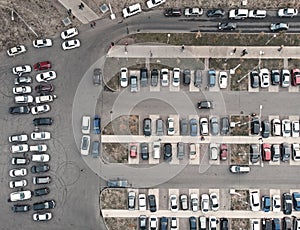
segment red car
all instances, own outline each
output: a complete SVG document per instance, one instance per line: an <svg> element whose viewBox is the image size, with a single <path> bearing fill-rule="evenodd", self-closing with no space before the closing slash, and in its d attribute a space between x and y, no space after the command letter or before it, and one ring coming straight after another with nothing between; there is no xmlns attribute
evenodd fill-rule
<svg viewBox="0 0 300 230"><path fill-rule="evenodd" d="M294 69L290 72L292 72L292 85L297 86L295 85L300 85L300 70L296 68L297 69Z"/></svg>
<svg viewBox="0 0 300 230"><path fill-rule="evenodd" d="M37 71L50 69L51 67L51 63L48 61L42 61L44 62L39 62L35 64L34 65L34 69Z"/></svg>
<svg viewBox="0 0 300 230"><path fill-rule="evenodd" d="M135 144L131 144L130 147L130 157L132 158L136 158L137 156L137 145Z"/></svg>
<svg viewBox="0 0 300 230"><path fill-rule="evenodd" d="M271 159L271 155L270 144L263 144L262 147L263 154L262 152L263 160L266 161L270 161Z"/></svg>
<svg viewBox="0 0 300 230"><path fill-rule="evenodd" d="M228 153L228 149L227 144L221 144L220 149L220 159L224 161L227 160Z"/></svg>

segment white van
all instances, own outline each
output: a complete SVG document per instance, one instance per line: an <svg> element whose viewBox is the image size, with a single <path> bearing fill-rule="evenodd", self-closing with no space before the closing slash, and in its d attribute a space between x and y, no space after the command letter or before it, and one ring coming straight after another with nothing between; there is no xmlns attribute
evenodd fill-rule
<svg viewBox="0 0 300 230"><path fill-rule="evenodd" d="M156 159L160 159L160 142L153 142L153 158Z"/></svg>
<svg viewBox="0 0 300 230"><path fill-rule="evenodd" d="M83 116L82 119L82 133L85 134L89 134L90 132L90 116Z"/></svg>

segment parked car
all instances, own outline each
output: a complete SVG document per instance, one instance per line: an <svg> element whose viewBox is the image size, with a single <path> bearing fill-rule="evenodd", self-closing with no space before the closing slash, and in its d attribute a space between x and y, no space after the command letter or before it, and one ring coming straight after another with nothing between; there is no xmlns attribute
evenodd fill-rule
<svg viewBox="0 0 300 230"><path fill-rule="evenodd" d="M262 208L264 212L270 212L271 208L271 200L269 196L263 196L262 199Z"/></svg>
<svg viewBox="0 0 300 230"><path fill-rule="evenodd" d="M292 196L288 193L283 193L282 197L283 203L282 210L283 208L283 213L286 215L290 215L292 212Z"/></svg>
<svg viewBox="0 0 300 230"><path fill-rule="evenodd" d="M193 212L197 212L199 207L198 199L198 195L194 193L193 193L191 194L190 195L191 209Z"/></svg>
<svg viewBox="0 0 300 230"><path fill-rule="evenodd" d="M178 229L177 218L175 217L171 217L170 226L170 230L177 230Z"/></svg>
<svg viewBox="0 0 300 230"><path fill-rule="evenodd" d="M183 84L185 85L189 85L191 80L191 71L188 69L184 69L183 72Z"/></svg>
<svg viewBox="0 0 300 230"><path fill-rule="evenodd" d="M271 84L274 85L278 85L280 84L281 76L280 71L278 70L271 70Z"/></svg>
<svg viewBox="0 0 300 230"><path fill-rule="evenodd" d="M250 172L250 168L249 165L230 165L230 172L239 174L242 173L248 173Z"/></svg>
<svg viewBox="0 0 300 230"><path fill-rule="evenodd" d="M139 194L138 198L139 196L139 210L141 211L145 211L146 209L146 195L144 194Z"/></svg>
<svg viewBox="0 0 300 230"><path fill-rule="evenodd" d="M223 17L225 15L225 11L222 9L214 8L216 9L211 9L207 11L207 17Z"/></svg>
<svg viewBox="0 0 300 230"><path fill-rule="evenodd" d="M147 7L150 8L156 7L166 2L166 0L148 0L146 3Z"/></svg>
<svg viewBox="0 0 300 230"><path fill-rule="evenodd" d="M38 188L33 191L33 195L36 196L41 196L46 195L50 193L50 189L48 187L44 187L42 188Z"/></svg>
<svg viewBox="0 0 300 230"><path fill-rule="evenodd" d="M180 161L181 160L184 158L185 152L185 144L182 142L178 142L177 145L177 157Z"/></svg>
<svg viewBox="0 0 300 230"><path fill-rule="evenodd" d="M226 89L228 84L228 75L226 71L220 71L219 76L219 83L220 89Z"/></svg>
<svg viewBox="0 0 300 230"><path fill-rule="evenodd" d="M53 102L53 101L56 97L56 95L45 95L43 96L39 96L35 97L35 100L36 104L40 104L49 102Z"/></svg>
<svg viewBox="0 0 300 230"><path fill-rule="evenodd" d="M160 230L167 230L168 228L168 218L163 216L163 217L160 218Z"/></svg>
<svg viewBox="0 0 300 230"><path fill-rule="evenodd" d="M99 157L99 153L100 143L99 141L93 141L92 143L91 154L93 158L97 158Z"/></svg>
<svg viewBox="0 0 300 230"><path fill-rule="evenodd" d="M198 124L196 119L191 119L190 122L190 136L197 136L198 132Z"/></svg>
<svg viewBox="0 0 300 230"><path fill-rule="evenodd" d="M82 136L81 145L81 155L87 155L89 154L90 142L90 136L88 135L84 135Z"/></svg>
<svg viewBox="0 0 300 230"><path fill-rule="evenodd" d="M29 76L18 76L20 77L16 77L14 80L14 83L15 85L28 84L32 83L32 78Z"/></svg>
<svg viewBox="0 0 300 230"><path fill-rule="evenodd" d="M167 134L170 135L174 135L175 133L174 123L174 119L169 117L167 120L167 126L168 126L167 130Z"/></svg>
<svg viewBox="0 0 300 230"><path fill-rule="evenodd" d="M261 133L263 138L268 138L270 134L270 125L269 121L265 120L261 122L262 133L261 131Z"/></svg>
<svg viewBox="0 0 300 230"><path fill-rule="evenodd" d="M280 152L280 145L278 144L273 144L271 148L272 160L272 161L277 162L280 160L280 155L281 157Z"/></svg>
<svg viewBox="0 0 300 230"><path fill-rule="evenodd" d="M36 75L36 81L39 82L46 82L56 79L57 76L55 71L48 71L46 72L40 73Z"/></svg>
<svg viewBox="0 0 300 230"><path fill-rule="evenodd" d="M218 160L218 148L217 144L213 143L210 143L210 160Z"/></svg>
<svg viewBox="0 0 300 230"><path fill-rule="evenodd" d="M141 143L140 146L141 152L141 156L142 160L148 160L149 158L149 147L148 143L144 142L145 143Z"/></svg>
<svg viewBox="0 0 300 230"><path fill-rule="evenodd" d="M137 156L137 144L130 144L130 150L129 148L130 153L130 157L132 158L136 158Z"/></svg>
<svg viewBox="0 0 300 230"><path fill-rule="evenodd" d="M212 69L208 71L208 86L210 87L214 87L216 84L216 71Z"/></svg>
<svg viewBox="0 0 300 230"><path fill-rule="evenodd" d="M37 39L33 41L33 45L35 48L39 48L50 47L52 46L52 40L50 39Z"/></svg>
<svg viewBox="0 0 300 230"><path fill-rule="evenodd" d="M52 219L52 213L50 212L37 212L33 213L33 220L36 221L47 221Z"/></svg>
<svg viewBox="0 0 300 230"><path fill-rule="evenodd" d="M49 140L51 137L51 133L49 132L43 131L39 131L41 132L32 132L31 135L31 139L34 140Z"/></svg>
<svg viewBox="0 0 300 230"><path fill-rule="evenodd" d="M198 102L198 109L211 109L215 106L213 106L213 102L211 101L202 101Z"/></svg>
<svg viewBox="0 0 300 230"><path fill-rule="evenodd" d="M151 86L155 87L156 86L158 85L158 75L159 73L157 69L153 69L151 72Z"/></svg>
<svg viewBox="0 0 300 230"><path fill-rule="evenodd" d="M217 117L213 117L210 119L211 129L211 134L214 135L218 135L219 131L219 126Z"/></svg>
<svg viewBox="0 0 300 230"><path fill-rule="evenodd" d="M180 195L180 199L181 209L184 210L188 210L189 206L188 208L188 196L184 194L182 194Z"/></svg>
<svg viewBox="0 0 300 230"><path fill-rule="evenodd" d="M207 136L209 134L209 130L208 119L203 117L201 118L200 119L200 134L204 136Z"/></svg>
<svg viewBox="0 0 300 230"><path fill-rule="evenodd" d="M49 162L50 160L50 155L48 154L32 154L31 157L31 161L34 162Z"/></svg>
<svg viewBox="0 0 300 230"><path fill-rule="evenodd" d="M228 148L227 144L221 144L220 149L220 160L225 161L227 160L228 154Z"/></svg>
<svg viewBox="0 0 300 230"><path fill-rule="evenodd" d="M290 147L288 143L285 142L281 144L281 159L283 162L288 161L290 160L291 152L291 151Z"/></svg>
<svg viewBox="0 0 300 230"><path fill-rule="evenodd" d="M45 200L45 201L37 203L34 203L33 206L33 210L35 211L42 210L53 209L56 205L55 201L53 200Z"/></svg>
<svg viewBox="0 0 300 230"><path fill-rule="evenodd" d="M209 197L210 197L210 202L211 208L213 211L217 211L219 208L219 199L217 194L215 193L211 193Z"/></svg>
<svg viewBox="0 0 300 230"><path fill-rule="evenodd" d="M220 120L220 133L223 135L227 135L229 132L229 121L228 117L222 117Z"/></svg>
<svg viewBox="0 0 300 230"><path fill-rule="evenodd" d="M293 68L291 72L292 78L292 84L295 86L300 84L300 69L296 68L294 68L294 70Z"/></svg>
<svg viewBox="0 0 300 230"><path fill-rule="evenodd" d="M33 145L29 146L29 151L34 152L43 152L47 151L47 145L45 144L40 144L38 145Z"/></svg>
<svg viewBox="0 0 300 230"><path fill-rule="evenodd" d="M272 125L272 132L273 136L280 136L281 134L281 121L278 119L273 119L271 123Z"/></svg>
<svg viewBox="0 0 300 230"><path fill-rule="evenodd" d="M221 30L230 30L232 31L236 29L237 28L237 24L236 23L228 22L220 22L218 25L218 29Z"/></svg>
<svg viewBox="0 0 300 230"><path fill-rule="evenodd" d="M260 132L260 122L258 118L259 117L253 117L251 123L251 134L254 135L258 135Z"/></svg>
<svg viewBox="0 0 300 230"><path fill-rule="evenodd" d="M10 147L10 152L13 153L23 153L28 152L29 148L28 144L15 144Z"/></svg>
<svg viewBox="0 0 300 230"><path fill-rule="evenodd" d="M14 47L13 47L7 50L7 52L8 56L12 57L26 52L26 49L24 45L19 45Z"/></svg>
<svg viewBox="0 0 300 230"><path fill-rule="evenodd" d="M50 69L52 67L51 62L47 61L41 61L43 62L39 62L34 64L34 68L36 71L40 71Z"/></svg>
<svg viewBox="0 0 300 230"><path fill-rule="evenodd" d="M54 86L53 84L43 83L38 85L35 87L35 89L38 93L47 92L53 92L54 90Z"/></svg>
<svg viewBox="0 0 300 230"><path fill-rule="evenodd" d="M165 143L164 146L164 160L169 162L170 160L171 162L172 156L172 147L170 143Z"/></svg>
<svg viewBox="0 0 300 230"><path fill-rule="evenodd" d="M17 95L22 94L28 94L32 92L32 90L30 86L19 86L17 87L13 87L13 94Z"/></svg>
<svg viewBox="0 0 300 230"><path fill-rule="evenodd" d="M293 8L282 8L278 10L278 16L281 17L289 17L293 18L291 17L297 16L298 12L298 10Z"/></svg>
<svg viewBox="0 0 300 230"><path fill-rule="evenodd" d="M47 184L51 182L51 177L49 176L34 176L32 179L33 184Z"/></svg>
<svg viewBox="0 0 300 230"><path fill-rule="evenodd" d="M202 213L207 213L209 209L209 195L207 194L202 194L201 197L201 209Z"/></svg>
<svg viewBox="0 0 300 230"><path fill-rule="evenodd" d="M281 125L282 123L282 136L285 137L290 137L291 135L291 124L290 120L286 119L283 119Z"/></svg>
<svg viewBox="0 0 300 230"><path fill-rule="evenodd" d="M93 130L95 134L100 134L101 132L101 118L97 115L95 115L93 121Z"/></svg>
<svg viewBox="0 0 300 230"><path fill-rule="evenodd" d="M24 157L12 157L11 162L12 165L25 165L29 164L29 159Z"/></svg>
<svg viewBox="0 0 300 230"><path fill-rule="evenodd" d="M266 17L266 10L250 10L249 13L249 18L256 18L261 19Z"/></svg>
<svg viewBox="0 0 300 230"><path fill-rule="evenodd" d="M138 84L137 80L138 82L137 76L130 76L130 92L134 93L137 92L138 92Z"/></svg>
<svg viewBox="0 0 300 230"><path fill-rule="evenodd" d="M10 177L22 177L27 175L27 169L25 168L14 168L16 169L11 169L9 172Z"/></svg>
<svg viewBox="0 0 300 230"><path fill-rule="evenodd" d="M32 70L30 65L20 65L22 66L17 66L12 68L12 72L13 74L21 76L22 74L26 73L30 73Z"/></svg>
<svg viewBox="0 0 300 230"><path fill-rule="evenodd" d="M251 87L254 88L258 88L259 86L259 73L255 70L250 72L250 77Z"/></svg>
<svg viewBox="0 0 300 230"><path fill-rule="evenodd" d="M186 119L181 119L180 122L180 135L184 136L188 135L188 120Z"/></svg>
<svg viewBox="0 0 300 230"><path fill-rule="evenodd" d="M296 161L300 161L300 145L298 143L294 143L293 145L292 143L292 152L293 160Z"/></svg>
<svg viewBox="0 0 300 230"><path fill-rule="evenodd" d="M165 87L169 85L169 73L168 69L164 68L162 69L161 70L161 86Z"/></svg>
<svg viewBox="0 0 300 230"><path fill-rule="evenodd" d="M35 126L46 125L52 125L53 121L52 118L48 117L44 117L40 118L37 118L33 119L33 123Z"/></svg>
<svg viewBox="0 0 300 230"><path fill-rule="evenodd" d="M292 229L292 222L290 217L284 217L282 221L283 222L282 226L283 228L281 229L288 230Z"/></svg>
<svg viewBox="0 0 300 230"><path fill-rule="evenodd" d="M46 172L50 170L50 166L47 164L39 164L37 165L33 165L31 168L31 173L41 173Z"/></svg>
<svg viewBox="0 0 300 230"><path fill-rule="evenodd" d="M217 230L217 224L218 222L215 216L209 216L209 229L212 230Z"/></svg>
<svg viewBox="0 0 300 230"><path fill-rule="evenodd" d="M260 76L260 84L261 88L265 88L269 87L270 83L270 74L268 69L264 68L262 69L261 69L259 74Z"/></svg>
<svg viewBox="0 0 300 230"><path fill-rule="evenodd" d="M294 208L296 211L300 211L300 193L298 192L294 192L292 193L293 203Z"/></svg>
<svg viewBox="0 0 300 230"><path fill-rule="evenodd" d="M260 209L260 203L259 192L256 190L252 191L250 193L250 202L251 210L254 211L259 211Z"/></svg>
<svg viewBox="0 0 300 230"><path fill-rule="evenodd" d="M128 194L128 210L134 210L135 208L135 201L136 195L134 191L129 191Z"/></svg>
<svg viewBox="0 0 300 230"><path fill-rule="evenodd" d="M164 11L164 15L167 17L180 17L182 14L181 9L169 8Z"/></svg>
<svg viewBox="0 0 300 230"><path fill-rule="evenodd" d="M31 209L30 205L25 204L23 205L13 205L12 207L12 211L15 212L27 212Z"/></svg>
<svg viewBox="0 0 300 230"><path fill-rule="evenodd" d="M202 15L203 13L203 9L198 7L193 7L195 8L185 8L184 11L184 15L187 17L198 17Z"/></svg>
<svg viewBox="0 0 300 230"><path fill-rule="evenodd" d="M19 191L10 193L10 201L14 202L17 201L22 201L27 200L31 198L31 191L29 190L25 190L23 191Z"/></svg>
<svg viewBox="0 0 300 230"><path fill-rule="evenodd" d="M122 11L124 19L125 18L132 16L141 12L142 12L142 11L140 3L135 3L137 4L129 5L131 6L124 8Z"/></svg>
<svg viewBox="0 0 300 230"><path fill-rule="evenodd" d="M19 96L15 96L15 103L32 103L33 101L33 97L30 95L21 95Z"/></svg>
<svg viewBox="0 0 300 230"><path fill-rule="evenodd" d="M220 218L220 230L227 230L230 228L228 227L229 223L228 225L229 222L227 218Z"/></svg>
<svg viewBox="0 0 300 230"><path fill-rule="evenodd" d="M121 68L120 71L120 83L121 87L127 87L128 85L128 69L126 68Z"/></svg>
<svg viewBox="0 0 300 230"><path fill-rule="evenodd" d="M148 84L148 70L145 68L141 68L140 71L140 83L141 87L146 87Z"/></svg>
<svg viewBox="0 0 300 230"><path fill-rule="evenodd" d="M197 221L196 217L193 216L189 218L190 230L197 230Z"/></svg>
<svg viewBox="0 0 300 230"><path fill-rule="evenodd" d="M155 195L151 194L147 196L149 197L148 198L149 208L150 212L155 212L157 211L156 200Z"/></svg>
<svg viewBox="0 0 300 230"><path fill-rule="evenodd" d="M194 143L190 143L189 146L189 158L192 160L196 158L196 144Z"/></svg>
<svg viewBox="0 0 300 230"><path fill-rule="evenodd" d="M161 136L164 135L164 123L162 119L157 119L156 122L156 134L157 136Z"/></svg>
<svg viewBox="0 0 300 230"><path fill-rule="evenodd" d="M248 17L248 9L233 9L229 11L229 19L244 19Z"/></svg>
<svg viewBox="0 0 300 230"><path fill-rule="evenodd" d="M205 216L200 216L199 219L199 229L202 230L206 230L208 227L207 220Z"/></svg>
<svg viewBox="0 0 300 230"><path fill-rule="evenodd" d="M42 105L40 105L32 107L31 109L31 113L34 115L36 115L44 113L49 112L51 108L50 109L50 105L46 104Z"/></svg>
<svg viewBox="0 0 300 230"><path fill-rule="evenodd" d="M292 133L292 137L299 137L299 122L297 119L296 121L292 121L291 126L292 130L291 128Z"/></svg>
<svg viewBox="0 0 300 230"><path fill-rule="evenodd" d="M178 68L174 68L173 71L173 78L172 85L175 87L179 87L180 83L180 69Z"/></svg>
<svg viewBox="0 0 300 230"><path fill-rule="evenodd" d="M271 159L271 153L270 144L265 143L263 144L262 145L262 157L264 161L270 161Z"/></svg>
<svg viewBox="0 0 300 230"><path fill-rule="evenodd" d="M147 230L147 217L144 215L140 215L139 218L139 229L142 230Z"/></svg>
<svg viewBox="0 0 300 230"><path fill-rule="evenodd" d="M62 45L62 49L64 50L68 50L80 47L80 40L78 39L71 39L73 40L68 40L63 42Z"/></svg>
<svg viewBox="0 0 300 230"><path fill-rule="evenodd" d="M149 229L152 230L157 230L158 226L157 219L157 217L153 215L152 214L149 218Z"/></svg>
<svg viewBox="0 0 300 230"><path fill-rule="evenodd" d="M273 23L270 25L270 29L272 32L276 32L285 31L289 29L289 24L285 23Z"/></svg>
<svg viewBox="0 0 300 230"><path fill-rule="evenodd" d="M280 212L281 208L281 200L279 195L273 195L272 200L272 211L275 212Z"/></svg>
<svg viewBox="0 0 300 230"><path fill-rule="evenodd" d="M24 142L28 141L28 135L26 134L16 134L9 136L9 137L8 139L10 143L15 142Z"/></svg>
<svg viewBox="0 0 300 230"><path fill-rule="evenodd" d="M194 71L194 86L199 88L201 86L202 82L202 71L199 69L198 69Z"/></svg>
<svg viewBox="0 0 300 230"><path fill-rule="evenodd" d="M79 34L78 30L76 29L78 28L71 28L66 30L61 33L61 38L64 40L69 39Z"/></svg>
<svg viewBox="0 0 300 230"><path fill-rule="evenodd" d="M253 162L253 164L258 162L260 158L259 148L258 145L254 144L251 144L250 147L250 160L252 164Z"/></svg>
<svg viewBox="0 0 300 230"><path fill-rule="evenodd" d="M176 212L178 211L178 207L177 196L173 194L173 195L170 196L170 208L172 212Z"/></svg>

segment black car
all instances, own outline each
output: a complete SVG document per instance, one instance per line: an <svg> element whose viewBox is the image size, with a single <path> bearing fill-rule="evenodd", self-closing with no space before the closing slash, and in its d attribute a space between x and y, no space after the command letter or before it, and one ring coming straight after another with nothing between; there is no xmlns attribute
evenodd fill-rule
<svg viewBox="0 0 300 230"><path fill-rule="evenodd" d="M263 219L261 220L262 224L262 229L265 230L272 230L272 219L265 218L267 219Z"/></svg>
<svg viewBox="0 0 300 230"><path fill-rule="evenodd" d="M259 75L258 71L253 71L251 72L250 73L250 77L251 87L254 88L258 88L259 86Z"/></svg>
<svg viewBox="0 0 300 230"><path fill-rule="evenodd" d="M281 76L280 75L280 71L278 70L272 70L271 73L271 84L274 85L279 85L280 83Z"/></svg>
<svg viewBox="0 0 300 230"><path fill-rule="evenodd" d="M183 69L183 84L185 85L189 85L190 83L191 75L191 71L189 69L185 69L184 71Z"/></svg>
<svg viewBox="0 0 300 230"><path fill-rule="evenodd" d="M211 9L207 11L207 17L223 17L225 13L225 11L221 9Z"/></svg>
<svg viewBox="0 0 300 230"><path fill-rule="evenodd" d="M254 135L258 135L260 132L260 122L258 118L259 117L253 117L251 123L251 134Z"/></svg>
<svg viewBox="0 0 300 230"><path fill-rule="evenodd" d="M35 87L35 90L39 93L47 91L48 92L53 92L54 90L55 89L53 84L43 83L44 84L40 84Z"/></svg>
<svg viewBox="0 0 300 230"><path fill-rule="evenodd" d="M37 118L33 119L33 123L35 126L46 125L52 125L53 121L52 118L48 117L45 117L41 118Z"/></svg>
<svg viewBox="0 0 300 230"><path fill-rule="evenodd" d="M38 203L34 203L33 206L33 210L38 211L36 210L40 210L53 209L54 208L56 204L54 200L46 200L46 201Z"/></svg>
<svg viewBox="0 0 300 230"><path fill-rule="evenodd" d="M261 124L262 128L262 132L261 134L263 138L268 138L270 134L270 125L269 121L265 121L267 120L263 121L262 122Z"/></svg>
<svg viewBox="0 0 300 230"><path fill-rule="evenodd" d="M144 215L140 215L139 218L139 229L142 230L146 230L147 228L147 217Z"/></svg>
<svg viewBox="0 0 300 230"><path fill-rule="evenodd" d="M222 117L220 120L220 133L223 135L227 135L229 132L229 121L228 117Z"/></svg>
<svg viewBox="0 0 300 230"><path fill-rule="evenodd" d="M259 161L260 157L259 149L258 145L254 144L251 144L250 147L250 159L251 163L257 163Z"/></svg>
<svg viewBox="0 0 300 230"><path fill-rule="evenodd" d="M218 26L219 30L235 30L237 26L236 23L226 22L222 23L219 23Z"/></svg>
<svg viewBox="0 0 300 230"><path fill-rule="evenodd" d="M93 80L93 84L96 85L100 85L102 81L102 70L100 68L96 68L95 70L94 68Z"/></svg>
<svg viewBox="0 0 300 230"><path fill-rule="evenodd" d="M188 135L188 121L187 119L183 119L181 120L180 121L180 134L184 136Z"/></svg>
<svg viewBox="0 0 300 230"><path fill-rule="evenodd" d="M50 193L50 189L47 187L43 187L45 188L39 188L34 190L33 193L34 196L41 196L46 195Z"/></svg>
<svg viewBox="0 0 300 230"><path fill-rule="evenodd" d="M153 69L151 72L151 86L157 86L158 84L158 70L157 69Z"/></svg>
<svg viewBox="0 0 300 230"><path fill-rule="evenodd" d="M13 205L12 207L12 211L15 212L26 212L30 210L30 205L25 205L27 204L23 205Z"/></svg>
<svg viewBox="0 0 300 230"><path fill-rule="evenodd" d="M182 13L181 9L179 9L169 8L165 10L164 15L167 17L179 17L183 14Z"/></svg>
<svg viewBox="0 0 300 230"><path fill-rule="evenodd" d="M220 230L228 230L228 219L226 218L220 218Z"/></svg>
<svg viewBox="0 0 300 230"><path fill-rule="evenodd" d="M150 212L156 212L157 208L156 206L156 202L155 195L148 195L148 199Z"/></svg>
<svg viewBox="0 0 300 230"><path fill-rule="evenodd" d="M146 87L148 84L148 70L145 68L141 68L140 71L140 83L141 87Z"/></svg>
<svg viewBox="0 0 300 230"><path fill-rule="evenodd" d="M17 106L15 107L10 107L9 109L9 113L12 114L26 114L30 113L30 109L29 106Z"/></svg>
<svg viewBox="0 0 300 230"><path fill-rule="evenodd" d="M142 142L140 146L141 150L141 158L144 160L148 160L149 158L149 147L148 143L144 142L143 144Z"/></svg>
<svg viewBox="0 0 300 230"><path fill-rule="evenodd" d="M213 107L213 102L211 101L201 101L199 102L198 103L198 109L212 109Z"/></svg>
<svg viewBox="0 0 300 230"><path fill-rule="evenodd" d="M145 136L151 136L151 119L149 118L145 118L143 121L143 132Z"/></svg>
<svg viewBox="0 0 300 230"><path fill-rule="evenodd" d="M39 173L46 172L50 170L50 166L47 164L43 164L39 165L35 165L31 167L31 172L34 173Z"/></svg>
<svg viewBox="0 0 300 230"><path fill-rule="evenodd" d="M197 230L197 221L196 217L193 216L189 218L190 228L190 230Z"/></svg>
<svg viewBox="0 0 300 230"><path fill-rule="evenodd" d="M285 162L290 160L291 153L291 150L289 144L285 142L281 144L281 159L284 163Z"/></svg>
<svg viewBox="0 0 300 230"><path fill-rule="evenodd" d="M168 218L166 217L161 217L160 220L160 230L167 230L168 228Z"/></svg>
<svg viewBox="0 0 300 230"><path fill-rule="evenodd" d="M283 221L283 228L281 229L286 230L291 230L292 228L292 222L290 217L284 217L282 223Z"/></svg>
<svg viewBox="0 0 300 230"><path fill-rule="evenodd" d="M290 215L292 212L292 196L288 193L283 193L282 197L283 205L283 213L286 215Z"/></svg>
<svg viewBox="0 0 300 230"><path fill-rule="evenodd" d="M170 143L166 143L165 145L164 143L164 160L167 161L171 161L172 157L172 145Z"/></svg>

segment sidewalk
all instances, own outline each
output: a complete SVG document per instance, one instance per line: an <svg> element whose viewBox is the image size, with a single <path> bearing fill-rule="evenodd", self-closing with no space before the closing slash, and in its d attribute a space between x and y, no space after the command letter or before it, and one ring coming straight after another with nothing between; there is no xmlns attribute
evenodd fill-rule
<svg viewBox="0 0 300 230"><path fill-rule="evenodd" d="M91 8L90 8L83 2L85 1L77 0L58 0L66 9L67 10L71 9L73 15L80 21L84 24L87 24L100 18L99 17ZM79 6L82 2L84 6L82 9L79 9Z"/></svg>
<svg viewBox="0 0 300 230"><path fill-rule="evenodd" d="M108 53L106 57L133 58L139 57L142 58L172 58L176 57L185 58L240 58L249 59L254 58L269 59L300 58L300 52L298 51L298 47L289 46L283 47L281 51L277 50L281 47L275 46L267 46L269 47L259 46L248 47L246 46L241 47L231 46L185 46L183 52L181 46L156 45L130 45L126 46L127 53L125 50L125 44L123 45L118 45L111 48ZM249 53L242 57L241 54L244 49ZM236 51L234 54L233 51L236 47Z"/></svg>
<svg viewBox="0 0 300 230"><path fill-rule="evenodd" d="M168 210L159 210L153 214L149 210L145 211L134 210L134 211L123 210L101 209L103 217L124 217L128 218L133 217L137 218L141 215L145 215L149 217L150 215L154 215L158 217L166 216L170 217L171 216L173 217L188 218L192 216L199 216L199 215L208 217L211 216L215 216L218 218L241 218L246 219L253 218L257 219L264 218L282 218L286 216L281 212L275 213L277 212L265 212L261 211L257 212L249 211L241 211L221 210L216 212L210 211L204 215L201 211L196 212L190 211L184 211L172 212ZM293 211L292 216L300 217L300 212Z"/></svg>

